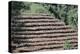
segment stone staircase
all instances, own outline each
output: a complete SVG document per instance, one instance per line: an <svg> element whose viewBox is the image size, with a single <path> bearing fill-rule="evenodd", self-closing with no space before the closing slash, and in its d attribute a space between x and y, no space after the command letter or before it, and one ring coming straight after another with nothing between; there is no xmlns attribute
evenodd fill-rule
<svg viewBox="0 0 80 54"><path fill-rule="evenodd" d="M60 20L53 17L54 16L42 15L37 15L39 16L33 15L35 16L15 16L12 18L11 19L11 51L16 53L19 52L29 52L36 51L40 50L38 51L49 50L62 50L66 49L64 47L66 41L68 41L71 46L69 49L77 49L78 47L78 37L77 30L73 29L69 25L65 25L65 23L61 21Z"/></svg>

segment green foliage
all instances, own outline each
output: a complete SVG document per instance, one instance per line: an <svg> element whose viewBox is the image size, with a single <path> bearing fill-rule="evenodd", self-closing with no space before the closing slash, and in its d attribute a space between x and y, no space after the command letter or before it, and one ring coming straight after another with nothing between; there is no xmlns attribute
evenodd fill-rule
<svg viewBox="0 0 80 54"><path fill-rule="evenodd" d="M74 6L72 6L67 13L67 23L73 26L73 28L77 27L78 21L78 17L77 8L74 8Z"/></svg>
<svg viewBox="0 0 80 54"><path fill-rule="evenodd" d="M47 8L45 8L40 4L34 4L34 2L31 6L31 12L34 13L47 13L49 11L45 9Z"/></svg>
<svg viewBox="0 0 80 54"><path fill-rule="evenodd" d="M37 3L23 2L17 2L13 1L15 2L11 2L12 6L11 5L12 9L12 15L16 15L24 13L24 14L29 13L46 13L50 15L53 15L54 17L59 19L65 22L66 25L71 25L72 27L77 29L78 25L78 12L77 14L78 10L78 6L77 5L73 5L59 4L55 4L41 3Z"/></svg>
<svg viewBox="0 0 80 54"><path fill-rule="evenodd" d="M11 8L11 14L12 16L17 15L21 14L20 13L20 10L23 9L25 9L25 6L23 2L12 1L10 2Z"/></svg>
<svg viewBox="0 0 80 54"><path fill-rule="evenodd" d="M66 5L60 4L62 5L58 4L55 4L57 5L51 5L49 11L53 14L54 14L55 17L59 19L60 19L65 22L66 25L70 25L74 28L77 28L78 20L78 15L77 10L78 12L78 7L75 5Z"/></svg>
<svg viewBox="0 0 80 54"><path fill-rule="evenodd" d="M71 49L71 45L72 46L68 40L66 40L64 45L64 49Z"/></svg>

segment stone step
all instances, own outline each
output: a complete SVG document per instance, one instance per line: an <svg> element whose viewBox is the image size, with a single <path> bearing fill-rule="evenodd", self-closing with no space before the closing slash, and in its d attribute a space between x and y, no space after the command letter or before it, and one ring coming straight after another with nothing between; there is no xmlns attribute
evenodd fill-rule
<svg viewBox="0 0 80 54"><path fill-rule="evenodd" d="M52 16L15 16L12 18L17 19L38 19L39 18L46 19L50 18L48 19L54 19L54 17Z"/></svg>
<svg viewBox="0 0 80 54"><path fill-rule="evenodd" d="M33 34L37 34L41 33L39 34L48 33L52 32L51 33L53 32L54 33L72 33L77 32L75 30L71 29L59 30L54 29L56 30L51 29L53 30L46 29L42 29L34 30L35 29L31 30L33 29L29 30L31 29L26 29L26 31L20 32L12 32L15 33L19 33L24 34L22 33L27 34L25 33L30 34L28 33Z"/></svg>
<svg viewBox="0 0 80 54"><path fill-rule="evenodd" d="M19 32L32 31L40 31L53 30L62 30L73 29L69 26L41 26L39 27L11 27L11 30L15 32Z"/></svg>
<svg viewBox="0 0 80 54"><path fill-rule="evenodd" d="M35 43L44 42L57 41L63 41L67 40L70 41L70 40L74 41L79 40L77 38L79 37L74 38L76 37L72 38L69 37L68 39L68 35L67 37L63 38L65 37L61 37L64 39L60 39L58 38L57 40L55 36L55 39L53 39L47 38L50 40L39 41L35 40L37 41L34 41L26 39L22 40L24 39L17 39L15 37L13 42L16 44L27 43ZM46 38L45 37L45 39L46 39Z"/></svg>
<svg viewBox="0 0 80 54"><path fill-rule="evenodd" d="M76 33L76 31L70 30L72 31L68 30L55 30L57 31L53 30L55 31L51 30L49 31L35 31L31 32L33 31L28 32L30 31L24 32L13 32L10 34L14 35L12 34L19 35L38 35L47 34L51 34L58 33L56 34L61 33L65 33L63 34L70 33Z"/></svg>
<svg viewBox="0 0 80 54"><path fill-rule="evenodd" d="M22 20L10 20L16 22L16 21L19 22L24 22L29 21L27 22L36 21L61 21L57 19L24 19Z"/></svg>
<svg viewBox="0 0 80 54"><path fill-rule="evenodd" d="M40 46L28 47L23 47L17 48L15 52L19 52L17 51L22 52L21 50L28 52L40 50L47 49L54 49L63 48L64 50L63 46L64 48L64 44L59 44L55 45L48 45ZM77 44L75 43L71 44L72 46L73 47Z"/></svg>
<svg viewBox="0 0 80 54"><path fill-rule="evenodd" d="M44 23L26 23L23 25L39 25L46 24L44 25L49 24L64 24L64 22L53 22L55 23L51 22L50 23L48 22Z"/></svg>
<svg viewBox="0 0 80 54"><path fill-rule="evenodd" d="M75 39L76 41L78 37L76 36L67 36L65 37L60 37L48 38L33 38L31 39L27 38L23 39L19 38L21 39L17 38L14 38L14 43L15 41L20 42L21 41L29 43L29 42L33 43L38 42L46 42L51 41L55 41L62 40L60 41L71 40L71 38L74 42Z"/></svg>
<svg viewBox="0 0 80 54"><path fill-rule="evenodd" d="M60 20L55 18L51 16L46 16L42 15L38 16L33 15L35 16L16 16L11 19L11 40L12 44L11 45L13 49L12 52L27 52L44 50L48 50L52 49L55 50L64 49L65 42L67 39L70 43L71 47L70 49L77 49L78 47L78 38L77 34L78 36L77 30L72 29L72 27L65 25L65 23Z"/></svg>
<svg viewBox="0 0 80 54"><path fill-rule="evenodd" d="M39 38L27 39L19 39L21 40L25 40L37 42L35 41L43 41L52 40L56 40L67 39L71 38L74 39L79 37L75 36L66 36L68 37L63 37L59 38L61 37L57 38L56 37L54 38Z"/></svg>
<svg viewBox="0 0 80 54"><path fill-rule="evenodd" d="M43 42L45 41L41 42L36 42L32 43L30 42L26 43L28 42L22 43L20 43L19 46L24 45L33 45L31 46L40 45L46 45L53 44L57 44L62 43L63 44L67 41L65 40L61 41L49 41ZM68 40L69 43L77 43L78 40Z"/></svg>
<svg viewBox="0 0 80 54"><path fill-rule="evenodd" d="M16 39L16 38L21 39L21 38L23 39L27 39L40 38L57 38L64 37L73 36L71 37L79 35L76 33L68 33L66 34L53 34L41 35L17 35L11 36Z"/></svg>
<svg viewBox="0 0 80 54"><path fill-rule="evenodd" d="M45 26L33 27L17 27L19 26L15 27L11 27L11 28L16 29L20 28L23 29L35 29L33 30L42 29L73 29L69 26L68 25L64 26Z"/></svg>
<svg viewBox="0 0 80 54"><path fill-rule="evenodd" d="M17 27L15 26L20 27L35 27L46 26L64 26L64 24L60 23L56 24L58 23L50 24L52 23L48 24L39 24L41 25L37 24L36 26L36 24L32 25L28 25L20 24L22 25L11 24L11 27Z"/></svg>
<svg viewBox="0 0 80 54"><path fill-rule="evenodd" d="M23 26L24 25L28 26L29 24L29 26L32 25L46 25L51 24L49 25L54 24L59 24L64 25L64 23L62 22L53 22L55 23L52 22L48 23L50 22L44 23L45 22L41 23L22 23ZM22 25L18 23L15 23L17 24L12 23L10 24L13 25L17 25L15 26Z"/></svg>
<svg viewBox="0 0 80 54"><path fill-rule="evenodd" d="M52 23L57 22L61 22L59 20L51 21L47 20L49 21L20 21L14 20L16 21L11 21L11 23L17 24L15 23L20 24L24 23L22 24L29 23L47 23L54 22Z"/></svg>

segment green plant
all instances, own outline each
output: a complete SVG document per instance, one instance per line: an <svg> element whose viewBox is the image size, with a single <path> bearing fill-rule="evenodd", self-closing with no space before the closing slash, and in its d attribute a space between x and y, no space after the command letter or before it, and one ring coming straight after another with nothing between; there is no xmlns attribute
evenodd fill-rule
<svg viewBox="0 0 80 54"><path fill-rule="evenodd" d="M25 9L25 7L24 3L20 1L21 2L14 1L10 1L9 4L11 8L11 13L9 13L13 16L16 15L20 15L20 13L21 15L20 10Z"/></svg>
<svg viewBox="0 0 80 54"><path fill-rule="evenodd" d="M34 4L34 2L31 6L31 12L34 13L47 13L49 11L47 10L45 9L47 8L43 8L45 7L40 4Z"/></svg>
<svg viewBox="0 0 80 54"><path fill-rule="evenodd" d="M71 25L71 27L77 29L78 25L78 6L77 5L73 5L61 4L54 4L42 3L38 3L24 2L20 2L15 1L11 2L11 4L12 10L11 8L12 12L11 10L13 16L14 15L22 14L31 13L46 13L55 17L56 18L57 18L65 22L66 25Z"/></svg>
<svg viewBox="0 0 80 54"><path fill-rule="evenodd" d="M64 45L64 49L71 49L72 46L68 40L66 40Z"/></svg>
<svg viewBox="0 0 80 54"><path fill-rule="evenodd" d="M61 4L51 4L49 9L50 13L51 13L57 18L65 22L66 25L70 25L74 28L76 29L78 26L77 27L78 23L78 12L77 14L78 10L78 6L76 5L69 5L63 4L65 5Z"/></svg>

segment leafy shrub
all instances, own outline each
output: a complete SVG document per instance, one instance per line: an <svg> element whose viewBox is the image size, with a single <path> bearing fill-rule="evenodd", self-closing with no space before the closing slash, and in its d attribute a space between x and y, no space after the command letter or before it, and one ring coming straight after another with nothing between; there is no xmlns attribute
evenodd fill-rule
<svg viewBox="0 0 80 54"><path fill-rule="evenodd" d="M47 8L45 8L40 4L34 4L34 2L31 6L31 12L34 13L46 13L49 12L45 9Z"/></svg>
<svg viewBox="0 0 80 54"><path fill-rule="evenodd" d="M72 46L68 40L66 40L64 45L64 49L71 49L71 45Z"/></svg>

